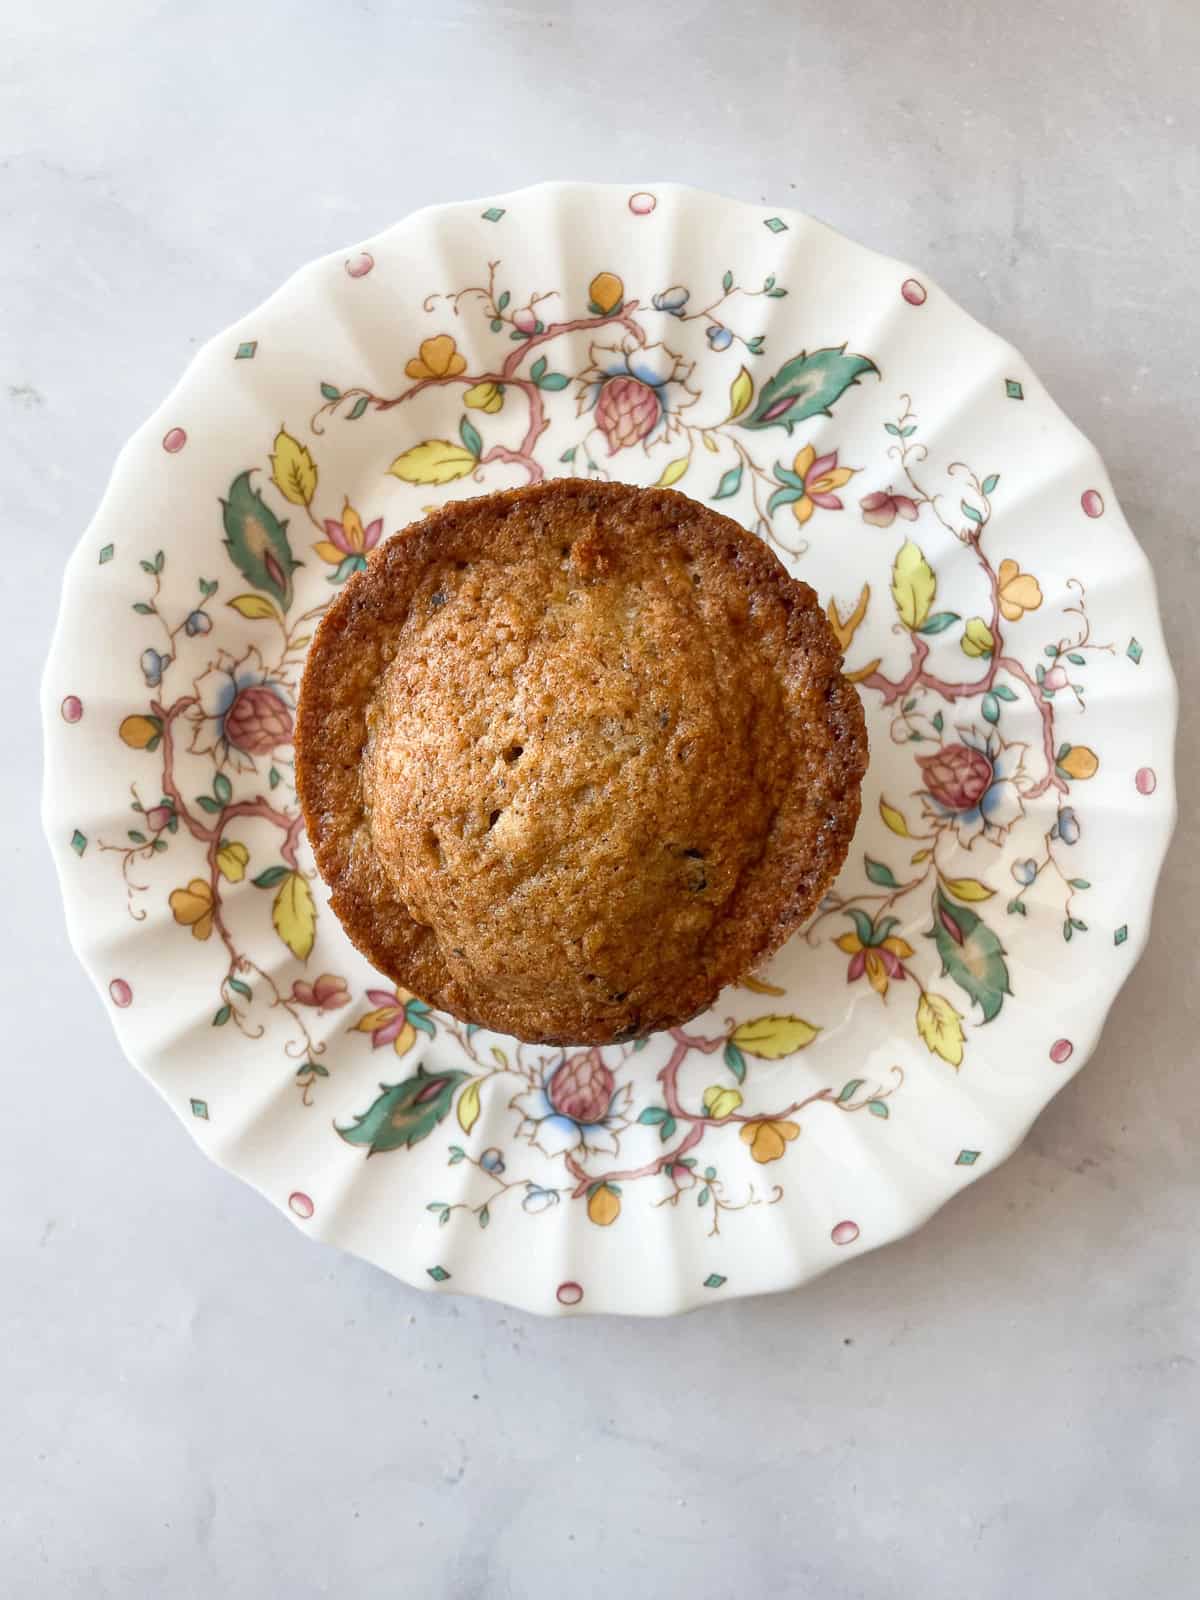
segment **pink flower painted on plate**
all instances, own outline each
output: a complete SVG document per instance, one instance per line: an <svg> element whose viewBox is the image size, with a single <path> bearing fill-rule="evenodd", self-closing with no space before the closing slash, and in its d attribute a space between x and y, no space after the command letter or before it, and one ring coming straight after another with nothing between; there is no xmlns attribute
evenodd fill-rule
<svg viewBox="0 0 1200 1600"><path fill-rule="evenodd" d="M259 651L251 646L242 657L236 659L224 649L195 684L197 703L188 713L193 729L190 749L197 755L211 755L219 767L227 764L239 771L256 770L256 758L269 755L292 742L294 721L288 687L266 671Z"/></svg>
<svg viewBox="0 0 1200 1600"><path fill-rule="evenodd" d="M907 521L917 521L918 508L914 498L901 494L895 494L890 491L877 491L862 498L860 504L863 520L869 524L881 528L888 528L898 516Z"/></svg>
<svg viewBox="0 0 1200 1600"><path fill-rule="evenodd" d="M980 834L999 844L1013 824L1024 814L1018 782L1024 775L1025 743L1004 743L994 731L984 736L969 728L960 728L961 742L946 745L932 755L916 757L927 785L921 796L926 816L951 822L961 843L969 848Z"/></svg>
<svg viewBox="0 0 1200 1600"><path fill-rule="evenodd" d="M315 1008L321 1013L342 1007L349 1003L350 996L345 979L335 975L326 973L321 975L311 982L301 979L294 980L291 997L297 1004Z"/></svg>
<svg viewBox="0 0 1200 1600"><path fill-rule="evenodd" d="M694 367L662 344L642 345L631 335L619 345L591 345L589 366L580 376L577 409L579 415L594 413L595 424L605 436L610 456L641 442L645 447L678 431L678 414L700 396L687 385Z"/></svg>
<svg viewBox="0 0 1200 1600"><path fill-rule="evenodd" d="M543 1068L541 1081L513 1098L510 1106L523 1115L517 1133L548 1155L555 1156L580 1148L590 1152L618 1154L618 1134L628 1126L628 1113L632 1098L632 1083L615 1089L612 1071L605 1065L600 1050L595 1048L569 1055L554 1069Z"/></svg>
<svg viewBox="0 0 1200 1600"><path fill-rule="evenodd" d="M598 1122L605 1116L614 1090L613 1074L605 1064L599 1050L594 1048L567 1058L552 1076L547 1085L547 1094L555 1111L580 1123Z"/></svg>

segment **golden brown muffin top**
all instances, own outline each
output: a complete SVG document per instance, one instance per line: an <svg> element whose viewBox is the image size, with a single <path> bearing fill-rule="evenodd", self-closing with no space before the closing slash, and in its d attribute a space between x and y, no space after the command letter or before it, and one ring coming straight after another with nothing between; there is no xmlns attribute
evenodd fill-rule
<svg viewBox="0 0 1200 1600"><path fill-rule="evenodd" d="M683 1022L770 955L812 912L841 865L856 823L867 747L862 711L815 593L735 522L672 491L559 480L449 505L385 544L341 593L321 624L306 663L297 729L298 784L310 838L335 910L353 941L382 972L429 1002L467 1020L535 1042L603 1043Z"/></svg>

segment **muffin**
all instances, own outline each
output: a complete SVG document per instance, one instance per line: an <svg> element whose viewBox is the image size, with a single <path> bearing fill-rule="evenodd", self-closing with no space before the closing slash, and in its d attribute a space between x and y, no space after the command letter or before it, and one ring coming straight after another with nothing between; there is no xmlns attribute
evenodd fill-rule
<svg viewBox="0 0 1200 1600"><path fill-rule="evenodd" d="M355 944L388 978L456 1017L533 1042L595 1044L631 1038L686 1021L759 964L810 917L841 866L858 818L868 742L856 690L842 677L839 646L811 587L792 579L768 547L726 517L671 490L560 480L450 504L384 544L340 593L319 627L305 666L296 733L298 787L310 839L335 912Z"/></svg>

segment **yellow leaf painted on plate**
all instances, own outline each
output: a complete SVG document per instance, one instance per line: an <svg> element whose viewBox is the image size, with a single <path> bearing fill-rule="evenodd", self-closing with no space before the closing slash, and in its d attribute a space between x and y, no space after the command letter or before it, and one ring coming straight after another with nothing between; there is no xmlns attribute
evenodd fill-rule
<svg viewBox="0 0 1200 1600"><path fill-rule="evenodd" d="M750 406L754 393L754 383L744 365L732 383L730 389L730 408L727 420L731 421L737 418Z"/></svg>
<svg viewBox="0 0 1200 1600"><path fill-rule="evenodd" d="M465 1134L470 1134L481 1113L479 1080L472 1080L460 1096L457 1108L457 1118L460 1126Z"/></svg>
<svg viewBox="0 0 1200 1600"><path fill-rule="evenodd" d="M947 1000L935 993L925 992L919 998L916 1015L917 1032L930 1051L957 1069L962 1063L964 1038L961 1015Z"/></svg>
<svg viewBox="0 0 1200 1600"><path fill-rule="evenodd" d="M491 1049L491 1055L501 1070L508 1070L509 1064L509 1060L505 1051L501 1047L493 1045Z"/></svg>
<svg viewBox="0 0 1200 1600"><path fill-rule="evenodd" d="M740 1024L731 1035L731 1042L747 1054L763 1059L776 1059L804 1048L814 1041L821 1029L798 1017L790 1015L768 1015Z"/></svg>
<svg viewBox="0 0 1200 1600"><path fill-rule="evenodd" d="M244 878L247 864L249 860L249 850L241 841L223 840L218 848L217 863L221 874L230 882L240 882Z"/></svg>
<svg viewBox="0 0 1200 1600"><path fill-rule="evenodd" d="M902 837L909 837L909 831L904 817L900 811L890 805L881 797L879 803L880 814L887 827L894 833Z"/></svg>
<svg viewBox="0 0 1200 1600"><path fill-rule="evenodd" d="M931 849L925 848L914 853L910 859L912 864L916 864L924 861L930 857L932 853Z"/></svg>
<svg viewBox="0 0 1200 1600"><path fill-rule="evenodd" d="M655 486L660 487L670 487L679 481L686 473L690 464L690 455L672 461L667 464Z"/></svg>
<svg viewBox="0 0 1200 1600"><path fill-rule="evenodd" d="M282 882L275 898L272 910L273 925L280 938L298 959L306 960L312 949L315 937L316 909L308 883L299 872L291 872Z"/></svg>
<svg viewBox="0 0 1200 1600"><path fill-rule="evenodd" d="M960 642L961 649L968 657L978 658L990 655L994 651L995 640L991 629L981 617L972 617L966 624Z"/></svg>
<svg viewBox="0 0 1200 1600"><path fill-rule="evenodd" d="M274 604L264 596L256 594L243 594L232 599L226 603L245 618L249 620L270 620L281 622L281 616Z"/></svg>
<svg viewBox="0 0 1200 1600"><path fill-rule="evenodd" d="M964 902L979 902L991 898L995 891L978 880L970 878L944 879L943 883L946 890L957 899Z"/></svg>
<svg viewBox="0 0 1200 1600"><path fill-rule="evenodd" d="M739 986L756 993L779 998L787 992L784 988L767 982L754 976L747 976L741 980Z"/></svg>
<svg viewBox="0 0 1200 1600"><path fill-rule="evenodd" d="M461 445L444 440L426 440L398 456L388 469L389 473L407 482L415 484L445 484L470 474L478 463L476 457Z"/></svg>
<svg viewBox="0 0 1200 1600"><path fill-rule="evenodd" d="M922 551L913 541L909 540L901 548L897 555L893 569L892 591L900 621L911 630L918 629L928 616L936 591L935 577Z"/></svg>
<svg viewBox="0 0 1200 1600"><path fill-rule="evenodd" d="M704 1109L709 1116L718 1119L725 1118L737 1110L742 1103L742 1096L737 1090L719 1085L711 1085L704 1091L703 1100Z"/></svg>
<svg viewBox="0 0 1200 1600"><path fill-rule="evenodd" d="M307 448L302 445L281 426L274 442L274 452L271 456L272 478L278 488L291 503L298 505L310 505L317 486L317 468Z"/></svg>
<svg viewBox="0 0 1200 1600"><path fill-rule="evenodd" d="M719 447L716 441L711 434L705 432L701 434L702 441L706 448L712 453L718 453Z"/></svg>

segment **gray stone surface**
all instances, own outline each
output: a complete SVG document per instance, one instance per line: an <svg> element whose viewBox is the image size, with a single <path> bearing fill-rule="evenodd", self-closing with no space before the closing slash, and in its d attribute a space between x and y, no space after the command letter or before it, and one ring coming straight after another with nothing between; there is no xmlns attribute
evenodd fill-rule
<svg viewBox="0 0 1200 1600"><path fill-rule="evenodd" d="M333 3L38 0L0 22L0 377L6 714L0 792L6 912L2 927L0 1589L15 1597L480 1597L951 1597L1190 1595L1197 1592L1198 1264L1197 736L1187 697L1197 678L1197 299L1200 14L1192 0L767 3ZM677 1322L539 1322L487 1305L424 1297L302 1238L240 1184L210 1166L121 1056L69 947L36 816L40 739L34 698L64 561L94 508L117 450L204 339L260 299L295 267L425 204L551 177L682 181L811 211L871 245L920 263L975 314L1017 344L1099 448L1158 572L1173 656L1185 693L1181 818L1148 951L1088 1068L1042 1117L1021 1153L910 1239L785 1298L725 1305Z"/></svg>

